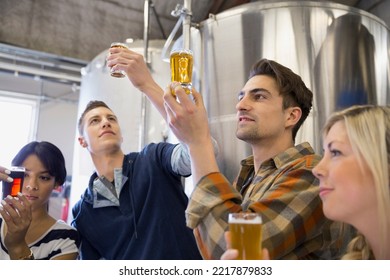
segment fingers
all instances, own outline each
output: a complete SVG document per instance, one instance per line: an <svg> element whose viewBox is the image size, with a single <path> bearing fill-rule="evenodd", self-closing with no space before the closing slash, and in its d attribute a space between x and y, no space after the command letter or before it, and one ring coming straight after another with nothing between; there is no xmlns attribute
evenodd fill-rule
<svg viewBox="0 0 390 280"><path fill-rule="evenodd" d="M19 192L17 197L8 196L3 200L1 202L0 213L4 221L7 226L7 232L4 238L4 243L7 248L11 251L14 247L21 246L25 241L25 237L32 220L31 205L27 199Z"/></svg>
<svg viewBox="0 0 390 280"><path fill-rule="evenodd" d="M263 260L270 260L269 252L265 247L262 251L262 254Z"/></svg>
<svg viewBox="0 0 390 280"><path fill-rule="evenodd" d="M166 87L163 98L164 100L164 105L167 111L167 113L171 115L171 116L175 115L180 112L182 106L179 104L180 100L184 100L186 95L184 90L178 82L174 82L172 83Z"/></svg>
<svg viewBox="0 0 390 280"><path fill-rule="evenodd" d="M122 48L112 47L114 48L109 48L109 56L112 55L122 54L127 53L136 53L127 48Z"/></svg>
<svg viewBox="0 0 390 280"><path fill-rule="evenodd" d="M19 200L21 201L26 208L31 208L31 204L29 200L26 197L26 196L20 193L18 193Z"/></svg>
<svg viewBox="0 0 390 280"><path fill-rule="evenodd" d="M11 171L4 167L0 166L0 173L4 173L9 175L11 172Z"/></svg>
<svg viewBox="0 0 390 280"><path fill-rule="evenodd" d="M224 236L226 243L227 249L221 257L221 260L233 260L237 259L238 255L238 250L234 249L231 249L231 235L230 231L226 231L224 234Z"/></svg>
<svg viewBox="0 0 390 280"><path fill-rule="evenodd" d="M176 103L176 94L174 86L173 88L173 83L172 83L165 88L163 97L164 101L168 106L169 108L172 104Z"/></svg>
<svg viewBox="0 0 390 280"><path fill-rule="evenodd" d="M192 89L192 93L193 99L195 103L199 108L199 106L203 106L203 98L201 94L197 91L194 89Z"/></svg>
<svg viewBox="0 0 390 280"><path fill-rule="evenodd" d="M0 166L0 181L6 181L11 182L14 180L9 176L11 173L11 171L4 167Z"/></svg>
<svg viewBox="0 0 390 280"><path fill-rule="evenodd" d="M129 49L117 48L111 48L110 51L112 50L112 53L108 55L106 63L108 68L110 68L110 71L124 71L132 84L142 92L147 88L155 83L155 82L145 61L144 56L140 54Z"/></svg>
<svg viewBox="0 0 390 280"><path fill-rule="evenodd" d="M185 90L182 87L180 83L175 81L176 82L169 83L171 84L167 86L170 88L170 91L169 91L173 97L177 97L179 96L183 99L184 96L186 96ZM165 91L168 92L168 89Z"/></svg>
<svg viewBox="0 0 390 280"><path fill-rule="evenodd" d="M238 255L238 250L234 249L227 249L229 250L225 251L221 257L221 260L233 260L237 259Z"/></svg>
<svg viewBox="0 0 390 280"><path fill-rule="evenodd" d="M129 65L130 62L134 61L138 63L141 61L143 62L144 60L142 55L128 49L120 48L110 48L109 50L109 54L106 59L108 68L114 68L117 66L124 66ZM115 69L118 70L120 69Z"/></svg>
<svg viewBox="0 0 390 280"><path fill-rule="evenodd" d="M183 105L181 106L191 109L196 103L197 107L198 107L203 104L203 100L200 93L196 91L196 90L192 88L191 90L191 94L187 94L185 89L183 89L183 88L179 82L172 82L168 87L165 92L167 94L164 99L167 102L172 105L174 103L179 103ZM173 96L169 96L168 92L169 93ZM167 89L169 88L170 90Z"/></svg>
<svg viewBox="0 0 390 280"><path fill-rule="evenodd" d="M31 205L30 203L25 196L20 193L19 192L17 197L8 196L1 201L1 203L0 212L5 220L15 220L20 218L27 219L31 219Z"/></svg>
<svg viewBox="0 0 390 280"><path fill-rule="evenodd" d="M17 200L10 196L8 196L1 201L0 212L3 218L6 222L8 221L12 221L12 220L20 217L17 211L17 209L14 205L16 204L14 204Z"/></svg>
<svg viewBox="0 0 390 280"><path fill-rule="evenodd" d="M230 231L226 231L224 234L225 239L227 248L230 249L231 247L231 235Z"/></svg>

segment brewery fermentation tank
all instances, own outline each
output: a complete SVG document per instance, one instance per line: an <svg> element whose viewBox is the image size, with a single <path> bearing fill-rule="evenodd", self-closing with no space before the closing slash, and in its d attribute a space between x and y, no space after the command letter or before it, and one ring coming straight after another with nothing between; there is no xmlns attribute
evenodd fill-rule
<svg viewBox="0 0 390 280"><path fill-rule="evenodd" d="M268 2L260 1L239 6L210 17L191 30L191 45L194 55L193 86L202 93L208 113L212 135L219 143L218 163L222 172L232 181L239 170L239 161L251 153L250 147L235 137L237 95L246 82L251 65L261 58L272 59L288 67L301 76L305 83L314 93L313 109L305 123L298 133L296 142L309 141L319 153L321 149L320 130L326 118L332 111L354 104L366 103L379 104L388 104L390 99L389 49L389 31L384 22L369 13L343 5L327 2L292 1L284 2ZM103 50L83 71L79 103L79 115L83 111L88 101L94 99L104 100L119 117L124 139L123 146L124 152L136 151L149 142L163 141L170 134L165 123L153 106L143 100L140 92L134 88L127 78L117 79L110 76L105 60L108 50ZM71 204L77 201L86 187L93 168L88 151L82 149L76 140L74 152ZM169 64L160 59L164 42L150 40L148 49L151 71L158 84L164 87L170 82L170 73ZM144 43L140 40L128 46L144 55Z"/></svg>
<svg viewBox="0 0 390 280"><path fill-rule="evenodd" d="M239 6L213 16L201 23L197 30L192 29L192 45L194 50L198 50L193 59L200 59L200 90L204 97L210 121L212 134L220 144L219 165L223 173L232 181L239 170L239 161L251 153L250 147L235 137L237 94L246 82L251 65L261 58L272 59L288 67L301 76L305 83L314 93L313 109L305 123L298 133L296 142L309 141L318 153L321 149L320 131L325 120L332 111L354 104L370 103L375 104L389 104L389 31L384 22L371 14L357 9L335 3L299 1L277 2L266 2L260 1Z"/></svg>

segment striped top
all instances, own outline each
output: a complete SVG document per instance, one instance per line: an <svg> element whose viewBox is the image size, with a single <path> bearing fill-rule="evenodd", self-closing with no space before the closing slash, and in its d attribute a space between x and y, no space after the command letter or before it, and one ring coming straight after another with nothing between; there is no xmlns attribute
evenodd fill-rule
<svg viewBox="0 0 390 280"><path fill-rule="evenodd" d="M263 222L263 246L269 250L271 259L336 259L342 251L341 245L345 246L345 242L338 243L340 225L327 220L322 211L322 203L319 196L318 182L311 171L320 159L308 143L303 143L287 150L262 163L257 173L254 172L253 155L241 161L241 170L235 182L232 186L221 173L212 173L205 176L198 182L194 190L186 212L188 226L194 229L198 245L205 259L219 259L226 248L224 232L228 230L228 212L250 211L261 213Z"/></svg>
<svg viewBox="0 0 390 280"><path fill-rule="evenodd" d="M66 254L78 252L78 249L80 244L80 240L76 229L67 224L63 220L58 220L50 229L34 242L28 245L32 251L36 260L49 260L56 257ZM10 260L8 252L4 244L4 223L2 218L0 216L0 230L1 234L0 245L0 260Z"/></svg>

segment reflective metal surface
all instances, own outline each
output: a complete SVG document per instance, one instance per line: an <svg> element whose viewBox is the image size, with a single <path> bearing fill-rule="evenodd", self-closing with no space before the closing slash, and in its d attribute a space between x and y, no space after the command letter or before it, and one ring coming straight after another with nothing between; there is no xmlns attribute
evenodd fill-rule
<svg viewBox="0 0 390 280"><path fill-rule="evenodd" d="M261 58L272 59L288 67L301 76L305 83L314 93L314 105L311 113L297 136L296 142L309 141L318 152L321 148L320 130L326 118L333 111L353 104L370 103L389 104L390 79L389 70L389 30L381 20L371 14L347 6L325 2L292 1L294 2L256 2L243 5L211 17L200 24L201 43L192 40L195 49L194 59L201 59L200 65L195 72L199 72L200 90L204 96L211 123L212 135L220 142L221 152L218 161L223 173L232 181L238 172L239 161L251 153L250 147L235 137L237 94L246 82L251 65Z"/></svg>

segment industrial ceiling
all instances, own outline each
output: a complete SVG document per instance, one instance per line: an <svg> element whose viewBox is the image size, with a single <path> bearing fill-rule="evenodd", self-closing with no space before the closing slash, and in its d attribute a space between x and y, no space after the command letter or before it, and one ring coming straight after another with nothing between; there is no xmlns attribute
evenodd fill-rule
<svg viewBox="0 0 390 280"><path fill-rule="evenodd" d="M80 83L80 68L109 46L111 42L118 41L123 42L130 38L136 40L145 38L145 6L149 11L149 29L148 40L166 39L179 19L171 14L178 4L183 5L184 1L172 0L66 0L59 1L45 0L0 0L0 91L35 93L42 90L42 82L36 83L40 76L39 71L43 69L51 71L47 80L46 87L50 87L50 81L71 81L63 91L54 93L56 86L51 89L44 89L52 97L77 102L77 87ZM199 23L208 18L210 14L217 14L227 9L253 1L245 0L191 0L192 22ZM330 2L335 2L364 10L379 16L389 27L390 21L390 0L339 0ZM19 73L27 73L27 87L21 82ZM29 73L28 69L36 69L37 73ZM58 72L62 75L57 76Z"/></svg>
<svg viewBox="0 0 390 280"><path fill-rule="evenodd" d="M170 14L178 4L183 5L183 1L175 0L80 0L53 1L49 0L0 0L0 43L8 44L34 50L87 61L105 49L114 41L123 41L129 38L144 39L144 12L145 3L149 3L150 7L149 34L149 39L164 39L169 35L178 19ZM192 22L198 23L208 18L210 14L216 14L233 7L255 1L243 0L192 0L191 10L193 15ZM390 8L389 0L339 0L331 1L361 9L376 14L389 24L390 18L390 12L383 11Z"/></svg>

